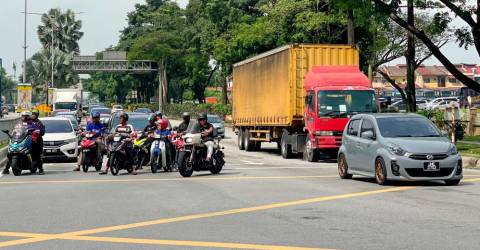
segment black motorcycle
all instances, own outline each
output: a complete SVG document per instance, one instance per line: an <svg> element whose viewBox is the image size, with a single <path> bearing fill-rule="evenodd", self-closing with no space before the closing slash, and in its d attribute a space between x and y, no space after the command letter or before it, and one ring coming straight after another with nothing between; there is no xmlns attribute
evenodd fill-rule
<svg viewBox="0 0 480 250"><path fill-rule="evenodd" d="M178 152L177 163L178 169L180 173L183 177L190 177L194 171L209 171L213 174L219 174L225 165L224 154L221 149L220 144L220 138L215 142L214 151L212 155L212 160L210 161L205 160L207 155L207 148L201 138L201 133L195 134L188 134L179 139L176 144Z"/></svg>
<svg viewBox="0 0 480 250"><path fill-rule="evenodd" d="M127 170L128 173L132 173L134 169L133 161L129 160L128 159L126 150L127 144L131 143L130 135L123 133L115 133L113 136L113 140L109 146L109 156L108 161L110 169L112 175L117 176L120 170Z"/></svg>

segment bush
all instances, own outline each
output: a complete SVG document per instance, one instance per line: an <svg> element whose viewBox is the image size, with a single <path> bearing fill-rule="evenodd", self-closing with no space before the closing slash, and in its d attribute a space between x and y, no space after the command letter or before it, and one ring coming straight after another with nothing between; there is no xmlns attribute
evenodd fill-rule
<svg viewBox="0 0 480 250"><path fill-rule="evenodd" d="M230 115L232 111L231 105L218 104L198 104L190 103L178 104L172 103L174 104L167 104L164 109L164 113L168 116L174 118L180 118L183 112L191 112L192 117L196 117L199 113L203 112L207 112L209 114L215 114L221 116L219 117L223 117L226 115Z"/></svg>

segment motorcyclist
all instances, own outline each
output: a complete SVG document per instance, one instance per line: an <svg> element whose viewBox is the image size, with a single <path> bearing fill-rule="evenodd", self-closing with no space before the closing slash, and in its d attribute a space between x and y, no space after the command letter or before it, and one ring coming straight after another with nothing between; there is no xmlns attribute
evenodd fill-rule
<svg viewBox="0 0 480 250"><path fill-rule="evenodd" d="M174 148L171 142L171 137L172 133L171 132L168 128L168 120L164 119L162 119L158 122L158 126L157 129L155 133L159 134L163 138L164 138L165 145L165 149L167 154L167 162L171 163L173 158L174 153Z"/></svg>
<svg viewBox="0 0 480 250"><path fill-rule="evenodd" d="M31 112L27 111L23 111L21 114L21 119L19 123L17 124L20 124L26 128L27 129L29 129L29 125L31 128L32 124L31 117ZM6 175L10 174L10 170L9 172L10 166L8 161L7 164L5 168L2 172L2 174Z"/></svg>
<svg viewBox="0 0 480 250"><path fill-rule="evenodd" d="M183 135L187 129L190 123L190 113L188 112L184 112L182 116L183 117L183 121L178 127L178 135Z"/></svg>
<svg viewBox="0 0 480 250"><path fill-rule="evenodd" d="M96 111L94 111L91 115L91 122L88 123L86 128L86 132L93 133L93 138L91 139L95 139L97 147L97 156L100 161L102 161L103 155L104 150L105 152L105 147L102 138L105 131L105 127L102 122L101 124L100 117L100 113ZM78 159L78 166L72 171L80 171L80 167L82 158L82 152L81 150Z"/></svg>
<svg viewBox="0 0 480 250"><path fill-rule="evenodd" d="M125 137L129 137L131 138L134 133L134 129L132 125L128 123L129 116L125 113L122 113L119 118L120 119L120 123L115 127L115 133L119 133L124 135ZM131 141L126 143L125 149L127 156L128 164L134 165L133 164L133 159L135 158L135 154L131 140L129 140ZM105 175L108 174L109 167L108 162L104 171L100 172L101 175ZM114 137L110 136L107 139L107 143L111 143ZM137 175L136 169L134 168L132 173L133 175Z"/></svg>
<svg viewBox="0 0 480 250"><path fill-rule="evenodd" d="M157 121L158 123L162 118L163 120L163 113L159 111L158 111L155 113Z"/></svg>
<svg viewBox="0 0 480 250"><path fill-rule="evenodd" d="M43 137L45 134L45 127L43 123L38 119L39 115L39 110L37 109L33 109L32 112L31 120L34 136L32 136L33 140L32 141L32 150L31 152L32 160L37 167L39 176L40 175L44 175L43 162L42 158L43 152Z"/></svg>
<svg viewBox="0 0 480 250"><path fill-rule="evenodd" d="M199 130L201 134L203 142L207 148L207 154L206 161L211 162L211 158L213 153L214 147L214 128L212 124L208 123L207 117L208 119L207 113L201 113L198 118Z"/></svg>
<svg viewBox="0 0 480 250"><path fill-rule="evenodd" d="M143 132L144 136L149 134L150 133L154 132L156 130L157 126L156 121L157 123L157 115L153 114L149 116L148 121L149 119L149 124L144 128Z"/></svg>

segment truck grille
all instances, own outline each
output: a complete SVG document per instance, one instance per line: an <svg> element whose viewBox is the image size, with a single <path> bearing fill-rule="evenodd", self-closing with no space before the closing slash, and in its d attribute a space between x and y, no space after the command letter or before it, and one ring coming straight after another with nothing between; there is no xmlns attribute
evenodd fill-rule
<svg viewBox="0 0 480 250"><path fill-rule="evenodd" d="M449 156L446 154L413 154L409 156L409 158L417 160L442 160L447 158ZM429 157L427 156L431 155L433 157L432 159L428 159Z"/></svg>
<svg viewBox="0 0 480 250"><path fill-rule="evenodd" d="M424 171L423 169L419 168L406 168L405 170L408 174L409 175L413 177L445 177L450 175L454 169L455 168L442 168L438 171Z"/></svg>

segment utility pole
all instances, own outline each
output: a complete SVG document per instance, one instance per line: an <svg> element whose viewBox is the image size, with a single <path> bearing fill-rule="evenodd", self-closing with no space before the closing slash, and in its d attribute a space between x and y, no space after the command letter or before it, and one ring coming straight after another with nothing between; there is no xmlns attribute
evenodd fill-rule
<svg viewBox="0 0 480 250"><path fill-rule="evenodd" d="M416 112L416 101L415 70L415 37L412 32L408 32L407 43L407 50L406 54L407 64L407 85L406 89L407 99L407 108L408 112ZM415 26L414 15L414 5L413 0L408 0L407 7L407 16L408 14L407 21L409 26L413 27Z"/></svg>
<svg viewBox="0 0 480 250"><path fill-rule="evenodd" d="M26 81L26 70L27 64L26 66L27 60L27 44L26 40L27 30L27 0L25 0L24 20L24 54L23 71L23 83L27 82Z"/></svg>

